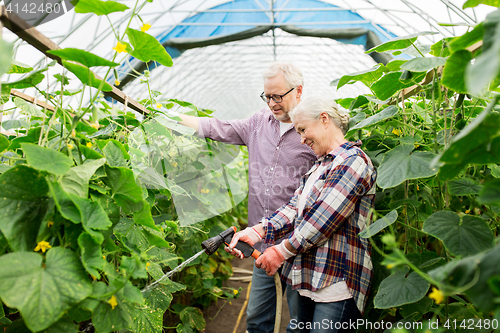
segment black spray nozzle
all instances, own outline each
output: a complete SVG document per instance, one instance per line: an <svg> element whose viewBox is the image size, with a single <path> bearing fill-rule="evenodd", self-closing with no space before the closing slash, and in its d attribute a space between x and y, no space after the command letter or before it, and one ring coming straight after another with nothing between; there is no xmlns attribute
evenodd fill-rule
<svg viewBox="0 0 500 333"><path fill-rule="evenodd" d="M232 227L227 229L218 235L214 237L208 239L202 242L201 245L202 247L208 255L211 255L216 252L217 249L223 244L224 244L227 239L231 240L236 230L236 227Z"/></svg>

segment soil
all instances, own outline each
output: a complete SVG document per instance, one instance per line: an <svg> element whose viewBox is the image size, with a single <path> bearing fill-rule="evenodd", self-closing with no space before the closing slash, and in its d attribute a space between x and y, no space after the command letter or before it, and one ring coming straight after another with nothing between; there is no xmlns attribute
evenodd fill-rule
<svg viewBox="0 0 500 333"><path fill-rule="evenodd" d="M236 289L241 288L239 297L231 300L224 300L220 299L217 303L212 305L207 309L203 311L206 322L206 327L203 333L232 333L230 332L242 333L246 333L246 304L242 316L242 317L235 332L235 328L238 318L246 300L249 282L245 282L229 280L226 286ZM283 304L281 326L280 333L286 333L286 327L290 320L287 302L286 301L286 294L283 297ZM252 271L254 260L250 258L242 260L234 259L232 260L233 267L238 267L247 270ZM250 274L243 274L235 273L234 277L243 276L247 276Z"/></svg>

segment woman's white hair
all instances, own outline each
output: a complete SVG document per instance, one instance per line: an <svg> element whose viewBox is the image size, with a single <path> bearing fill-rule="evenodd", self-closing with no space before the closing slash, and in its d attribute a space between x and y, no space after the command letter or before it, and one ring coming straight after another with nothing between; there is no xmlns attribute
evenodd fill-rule
<svg viewBox="0 0 500 333"><path fill-rule="evenodd" d="M316 96L310 96L303 98L299 104L288 114L292 120L298 115L302 115L312 119L319 119L321 113L325 111L334 123L343 133L345 135L349 128L349 121L350 117L348 113L340 109L340 108L333 98L327 96L320 95Z"/></svg>
<svg viewBox="0 0 500 333"><path fill-rule="evenodd" d="M283 62L274 62L264 71L263 75L264 79L275 77L277 75L281 72L284 76L289 89L302 85L303 87L304 82L303 75L300 69L295 65L291 63Z"/></svg>

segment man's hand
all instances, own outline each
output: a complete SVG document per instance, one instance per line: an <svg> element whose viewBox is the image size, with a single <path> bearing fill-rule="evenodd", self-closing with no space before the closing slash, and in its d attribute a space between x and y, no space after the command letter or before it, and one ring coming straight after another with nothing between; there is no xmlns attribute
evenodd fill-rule
<svg viewBox="0 0 500 333"><path fill-rule="evenodd" d="M256 227L249 227L239 232L235 233L230 244L223 249L227 252L238 258L243 259L243 254L237 249L235 249L236 243L240 240L252 246L261 241L262 241L262 237L258 230L262 230L261 231L263 235L263 228L255 226Z"/></svg>

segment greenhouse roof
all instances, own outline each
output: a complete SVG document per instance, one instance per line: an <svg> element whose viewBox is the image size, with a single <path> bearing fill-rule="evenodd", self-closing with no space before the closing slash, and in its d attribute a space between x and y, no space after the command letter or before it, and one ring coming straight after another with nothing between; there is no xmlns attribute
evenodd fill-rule
<svg viewBox="0 0 500 333"><path fill-rule="evenodd" d="M416 2L404 0L238 0L232 1L210 0L188 0L166 1L155 0L151 2L137 2L142 22L138 19L130 23L131 28L138 28L148 21L151 25L149 32L162 43L173 59L173 67L143 63L126 55L116 58L122 65L117 69L121 84L119 88L137 101L148 96L148 87L139 77L145 68L152 69L149 88L162 93L161 99L174 98L190 102L202 108L215 110L215 115L221 118L244 118L266 106L258 97L262 91L262 72L272 61L293 61L303 70L305 81L304 94L328 93L337 98L356 95L368 88L357 84L344 86L339 91L329 83L345 74L370 68L377 62L387 62L392 56L384 54L372 57L364 52L375 45L397 37L424 31L436 33L419 37L418 42L423 49L443 38L462 34L470 27L481 21L494 8L481 5L473 9L461 9L465 0L423 0ZM38 30L63 48L74 47L86 50L112 60L116 43L114 32L122 35L128 23L128 13L113 13L108 16L115 30L110 27L107 17L71 12L38 26ZM19 39L16 43L16 60L32 65L45 64L44 55ZM4 39L16 40L17 36L4 29ZM135 1L120 1L133 9ZM61 71L60 65L50 69L53 74ZM409 49L403 57L411 57L415 51ZM97 71L102 77L107 73ZM74 89L79 85L73 80ZM55 79L47 84L56 84ZM33 89L30 95L37 95ZM112 75L110 83L116 78Z"/></svg>

